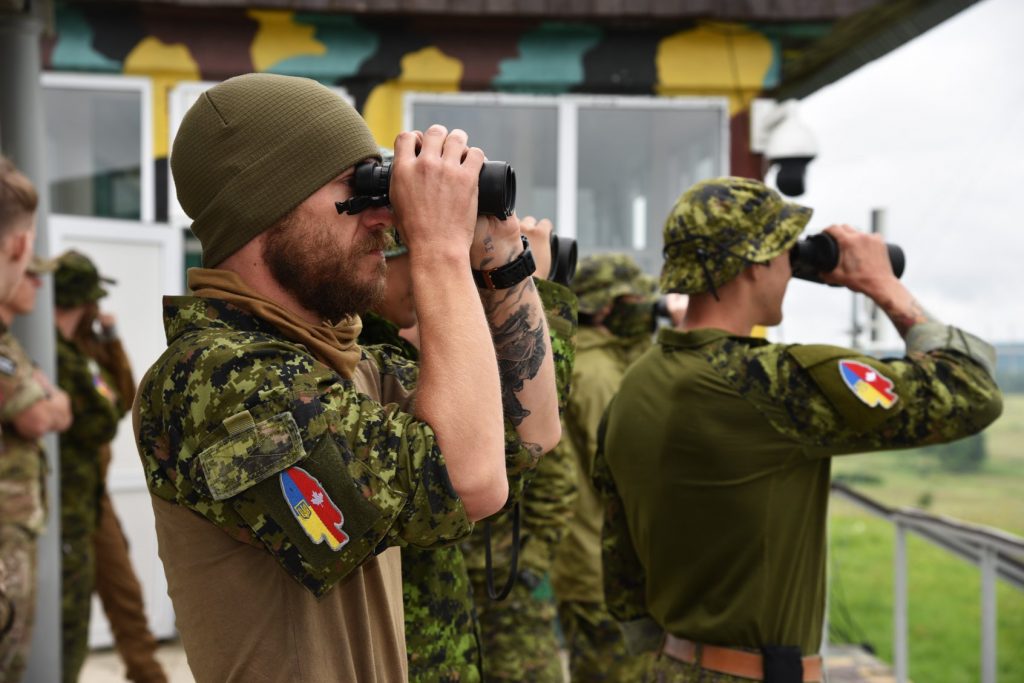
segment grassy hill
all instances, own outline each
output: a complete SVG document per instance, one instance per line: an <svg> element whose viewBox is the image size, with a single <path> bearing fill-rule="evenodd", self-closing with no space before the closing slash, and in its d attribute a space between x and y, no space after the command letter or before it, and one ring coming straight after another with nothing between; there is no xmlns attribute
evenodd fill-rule
<svg viewBox="0 0 1024 683"><path fill-rule="evenodd" d="M978 472L966 473L945 471L935 456L921 449L834 459L834 476L849 482L861 492L889 506L916 506L934 513L991 526L1024 536L1024 394L1007 395L1003 416L984 434L989 457ZM980 680L980 573L977 568L911 534L908 545L909 573L910 677L919 683L967 683ZM830 515L830 618L832 642L862 642L871 644L883 660L892 661L892 596L894 532L891 525L846 502L834 498ZM1000 581L998 587L998 681L1024 683L1024 593Z"/></svg>

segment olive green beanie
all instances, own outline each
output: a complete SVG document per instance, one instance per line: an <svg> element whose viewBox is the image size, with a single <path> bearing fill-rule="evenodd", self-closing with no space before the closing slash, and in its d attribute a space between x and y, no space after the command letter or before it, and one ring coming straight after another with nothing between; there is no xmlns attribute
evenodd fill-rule
<svg viewBox="0 0 1024 683"><path fill-rule="evenodd" d="M174 141L170 162L179 202L193 222L191 228L201 244L203 265L211 268L246 244L339 174L363 159L380 156L379 148L360 114L331 90L311 79L269 74L248 74L228 79L205 92L187 112Z"/></svg>

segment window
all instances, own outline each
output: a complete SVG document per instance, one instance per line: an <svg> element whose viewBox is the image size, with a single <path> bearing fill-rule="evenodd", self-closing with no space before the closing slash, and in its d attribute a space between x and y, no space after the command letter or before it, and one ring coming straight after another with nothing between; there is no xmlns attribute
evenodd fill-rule
<svg viewBox="0 0 1024 683"><path fill-rule="evenodd" d="M664 220L680 193L696 181L725 174L728 168L728 111L725 99L563 96L558 97L497 94L406 95L406 126L421 130L433 123L466 129L473 145L483 148L489 158L509 161L517 171L517 213L554 218L558 234L577 237L581 255L610 251L630 251L648 272L657 273L661 263L661 233Z"/></svg>
<svg viewBox="0 0 1024 683"><path fill-rule="evenodd" d="M125 219L146 222L154 221L153 164L151 149L151 87L148 79L72 74L46 73L42 77L47 147L47 171L49 176L51 212L58 214Z"/></svg>

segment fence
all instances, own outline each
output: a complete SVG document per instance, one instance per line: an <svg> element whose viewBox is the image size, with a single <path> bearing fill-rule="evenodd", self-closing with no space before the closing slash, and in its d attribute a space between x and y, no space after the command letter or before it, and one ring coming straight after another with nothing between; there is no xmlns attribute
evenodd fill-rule
<svg viewBox="0 0 1024 683"><path fill-rule="evenodd" d="M982 683L996 683L996 645L997 611L995 583L997 576L1020 590L1024 590L1024 538L995 529L929 514L912 508L890 508L838 482L833 482L831 491L895 525L894 577L894 667L898 683L907 682L908 666L907 576L906 533L911 531L980 568L982 617L981 660Z"/></svg>

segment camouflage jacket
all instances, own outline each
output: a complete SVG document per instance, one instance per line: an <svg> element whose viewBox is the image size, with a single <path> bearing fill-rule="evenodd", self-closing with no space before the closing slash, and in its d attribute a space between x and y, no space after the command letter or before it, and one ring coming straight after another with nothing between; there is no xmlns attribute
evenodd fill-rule
<svg viewBox="0 0 1024 683"><path fill-rule="evenodd" d="M831 456L909 447L952 440L975 433L993 421L1001 412L1001 396L991 376L995 355L990 345L954 327L925 322L909 330L905 358L879 360L845 348L817 345L782 345L712 329L686 331L662 330L657 344L629 368L607 415L607 429L595 463L594 482L605 503L603 539L604 590L610 613L627 624L626 632L656 647L659 629L697 641L756 648L766 644L797 645L808 655L819 648L825 599L825 535Z"/></svg>
<svg viewBox="0 0 1024 683"><path fill-rule="evenodd" d="M43 481L46 465L40 441L22 438L13 426L12 420L19 414L46 396L46 390L34 379L35 366L13 334L0 323L0 431L2 447L0 451L0 523L18 525L35 535L43 531L46 512L43 497L44 490Z"/></svg>
<svg viewBox="0 0 1024 683"><path fill-rule="evenodd" d="M57 366L58 384L70 397L73 419L71 427L60 435L60 457L62 537L91 534L96 527L99 500L104 488L100 458L100 449L114 439L120 420L126 412L113 388L113 379L98 363L83 352L77 345L57 334Z"/></svg>
<svg viewBox="0 0 1024 683"><path fill-rule="evenodd" d="M465 683L480 680L480 656L478 628L473 603L473 595L464 556L458 545L429 550L407 547L402 552L403 597L410 682L459 681ZM539 279L537 285L546 314L554 356L560 400L564 400L572 367L576 319L575 298L567 288ZM399 336L395 325L371 313L363 317L364 326L360 336L360 344L387 344L402 350L405 356L413 361L419 356L415 348ZM512 494L522 491L522 483L535 463L528 451L522 448L512 424L506 423L506 449ZM541 459L542 465L549 458L550 454Z"/></svg>
<svg viewBox="0 0 1024 683"><path fill-rule="evenodd" d="M215 299L177 297L165 299L165 323L169 347L144 377L138 396L138 445L151 494L194 511L239 541L267 550L292 577L319 597L368 558L392 544L430 547L451 542L468 534L472 526L450 481L431 427L402 410L399 403L408 404L408 385L415 380L415 367L388 347L363 348L361 366L369 369L384 402L378 402L309 354L304 346L284 338L274 326L234 306Z"/></svg>

